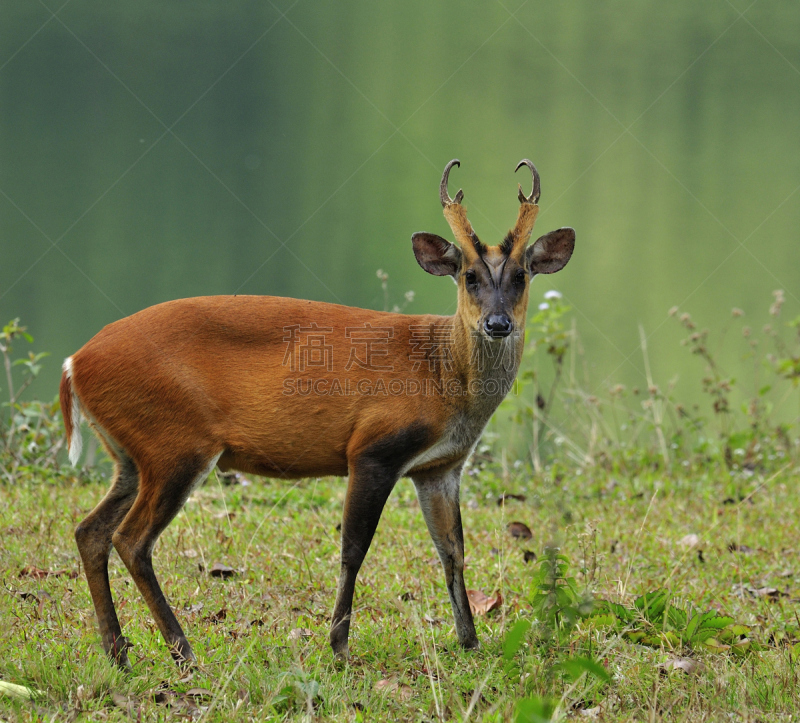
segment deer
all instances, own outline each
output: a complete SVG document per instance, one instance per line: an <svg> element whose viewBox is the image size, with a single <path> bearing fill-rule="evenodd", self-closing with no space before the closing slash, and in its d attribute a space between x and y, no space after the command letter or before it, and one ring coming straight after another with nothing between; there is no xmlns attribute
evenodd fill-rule
<svg viewBox="0 0 800 723"><path fill-rule="evenodd" d="M195 655L155 575L152 563L154 544L199 484L216 468L272 478L347 477L341 529L341 562L329 638L335 657L346 660L356 580L389 495L400 478L411 477L426 525L442 564L458 641L466 650L480 647L464 582L464 541L459 499L461 473L494 411L511 388L521 362L531 278L563 269L574 251L575 231L565 226L529 242L539 210L540 177L531 160L523 159L516 168L528 167L534 180L531 194L518 190L520 205L516 223L498 245L483 245L468 220L461 190L451 199L447 183L456 158L446 165L439 185L443 211L457 244L432 233L414 233L411 240L416 261L428 274L451 277L457 285L457 307L453 316L401 314L291 298L239 295L188 298L161 303L107 325L64 362L59 394L70 461L77 466L81 452L81 421L86 421L114 463L109 492L76 528L75 537L106 654L119 666L127 669L130 643L123 635L109 584L108 559L113 547L132 577L178 666L195 665Z"/></svg>

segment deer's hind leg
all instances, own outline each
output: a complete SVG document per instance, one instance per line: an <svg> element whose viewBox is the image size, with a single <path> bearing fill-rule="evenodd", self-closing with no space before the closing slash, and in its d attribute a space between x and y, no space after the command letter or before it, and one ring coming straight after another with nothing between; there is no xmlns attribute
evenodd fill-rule
<svg viewBox="0 0 800 723"><path fill-rule="evenodd" d="M159 536L183 506L192 490L205 479L214 467L220 455L192 453L171 457L169 461L140 463L140 477L139 494L127 514L112 536L112 542L140 591L174 658L180 666L194 662L195 657L180 625L156 578L152 564L152 550Z"/></svg>
<svg viewBox="0 0 800 723"><path fill-rule="evenodd" d="M128 643L122 634L111 592L108 575L108 560L112 545L112 535L130 509L137 495L139 487L139 472L132 459L121 449L106 443L107 447L115 462L112 486L104 498L78 526L74 532L97 617L104 651L121 667L129 667L127 652Z"/></svg>

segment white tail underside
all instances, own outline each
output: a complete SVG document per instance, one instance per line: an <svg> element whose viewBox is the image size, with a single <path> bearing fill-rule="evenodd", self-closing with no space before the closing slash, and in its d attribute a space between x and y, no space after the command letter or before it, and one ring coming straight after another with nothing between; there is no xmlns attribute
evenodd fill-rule
<svg viewBox="0 0 800 723"><path fill-rule="evenodd" d="M73 390L71 396L71 405L72 435L70 441L68 453L69 459L71 464L76 467L81 455L83 445L82 441L81 428L82 414L79 399ZM69 356L64 362L63 366L63 370L71 380L72 374L72 360Z"/></svg>

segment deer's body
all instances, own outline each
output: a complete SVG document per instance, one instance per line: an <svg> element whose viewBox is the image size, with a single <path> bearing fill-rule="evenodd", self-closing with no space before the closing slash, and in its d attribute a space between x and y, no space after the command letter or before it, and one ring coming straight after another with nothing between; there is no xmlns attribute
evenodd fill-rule
<svg viewBox="0 0 800 723"><path fill-rule="evenodd" d="M193 489L217 466L270 477L295 478L336 475L349 477L342 527L342 566L330 638L335 652L345 657L355 580L391 490L401 475L413 478L427 525L442 561L460 642L467 648L478 645L463 579L463 540L458 499L460 472L490 417L511 386L521 360L530 276L559 270L571 256L574 233L569 228L550 233L526 249L538 208L538 175L527 161L534 175L534 194L524 197L516 227L500 246L484 247L473 233L457 195L453 202L445 192L450 163L442 180L442 204L462 249L432 234L414 234L414 251L421 266L432 274L454 276L459 286L459 307L454 317L391 314L324 303L272 297L235 296L186 299L157 305L107 326L65 362L61 386L61 402L73 464L80 454L79 419L87 419L115 462L115 477L109 493L75 531L105 649L120 664L127 665L126 643L116 615L107 575L108 555L113 544L140 589L177 662L192 661L192 651L151 567L155 540L180 509Z"/></svg>
<svg viewBox="0 0 800 723"><path fill-rule="evenodd" d="M222 296L185 299L160 304L106 326L70 359L70 383L89 419L133 459L159 464L193 455L218 458L218 467L284 479L347 474L349 462L374 441L400 433L398 419L411 421L420 438L407 450L420 460L405 473L464 461L502 396L485 393L485 389L506 389L515 376L523 339L506 339L515 345L500 361L488 356L483 372L469 366L469 360L478 353L467 334L460 338L453 317L393 314L319 302L264 296ZM364 350L345 334L366 329L391 330L391 338L375 340L371 364L365 362ZM323 342L316 365L303 364L303 337L316 336ZM300 333L297 343L291 339L291 326L316 330ZM157 439L143 431L159 428ZM415 338L435 338L437 342L415 342Z"/></svg>

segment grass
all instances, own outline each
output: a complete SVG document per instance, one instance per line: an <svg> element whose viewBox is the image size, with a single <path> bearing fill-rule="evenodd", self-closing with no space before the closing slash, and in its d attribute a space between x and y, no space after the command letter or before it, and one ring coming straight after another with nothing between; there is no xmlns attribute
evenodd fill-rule
<svg viewBox="0 0 800 723"><path fill-rule="evenodd" d="M264 480L224 487L213 474L163 535L155 550L155 567L201 663L190 678L175 667L140 597L114 552L109 572L124 630L134 644L131 676L116 671L103 656L83 573L37 579L19 574L24 568L81 573L72 530L104 493L106 483L93 475L28 475L0 488L0 569L4 585L0 601L0 679L43 691L31 702L0 698L0 718L7 720L160 720L183 716L199 720L510 720L518 698L554 694L564 715L601 714L604 720L788 720L798 715L796 666L790 651L799 629L796 611L800 566L796 521L800 515L797 469L786 467L771 474L731 473L721 467L674 478L653 471L622 479L607 471L560 478L502 475L490 466L465 477L462 495L469 588L503 593L503 608L477 619L482 649L467 653L458 648L442 574L409 481L401 481L390 499L358 582L349 664L335 662L326 639L338 571L339 523L345 480L323 479L292 483ZM659 667L677 652L635 645L612 633L575 628L573 646L591 638L596 657L613 676L602 688L582 680L574 686L548 672L548 653L528 643L517 657L521 670L513 676L504 668L501 643L516 619L531 616L533 564L524 562L524 549L539 553L555 535L577 571L577 583L602 597L629 604L636 594L667 587L680 599L728 613L747 626L765 649L742 658L724 652L682 651L704 666L692 675ZM511 521L525 522L533 532L529 541L512 538L506 528ZM224 581L205 572L218 561L241 572ZM528 499L496 504L503 491L524 494ZM745 588L776 588L767 597L741 591Z"/></svg>
<svg viewBox="0 0 800 723"><path fill-rule="evenodd" d="M21 393L38 373L44 355L11 350L31 338L16 319L0 331L7 397L0 420L0 681L41 691L28 701L0 693L0 721L137 720L551 721L574 718L613 721L798 720L797 671L800 660L800 548L796 520L800 518L800 416L800 316L783 321L784 292L776 291L759 339L745 325L738 343L753 364L752 378L737 383L717 359L719 345L685 313L670 311L687 335L682 343L703 366L697 399L681 404L672 384L650 379L646 338L641 336L648 386L641 390L614 384L596 394L579 373L585 364L575 326L557 292L548 292L530 324L530 341L519 377L524 393L508 398L481 444L461 485L468 588L503 597L502 607L476 619L482 649L469 653L459 649L441 569L409 481L400 481L386 508L357 585L348 664L335 661L326 640L339 570L339 530L346 481L323 479L288 482L257 480L226 486L214 473L165 532L155 550L155 569L201 663L190 676L178 671L124 567L112 551L109 574L124 632L132 640L132 674L119 673L102 654L92 605L73 538L73 529L106 492L101 466L78 472L62 467L64 436L57 403L21 401ZM722 612L748 628L749 650L679 645L692 637L647 628L646 614L626 631L555 613L562 627L548 634L539 593L546 567L531 559L556 543L570 564L561 585L628 608L640 594L667 590L680 610ZM525 541L509 532L511 522L527 524L532 536ZM228 580L209 575L217 562L237 570ZM518 649L509 642L535 618ZM632 636L662 644L647 646L631 642ZM503 493L525 496L496 504Z"/></svg>

